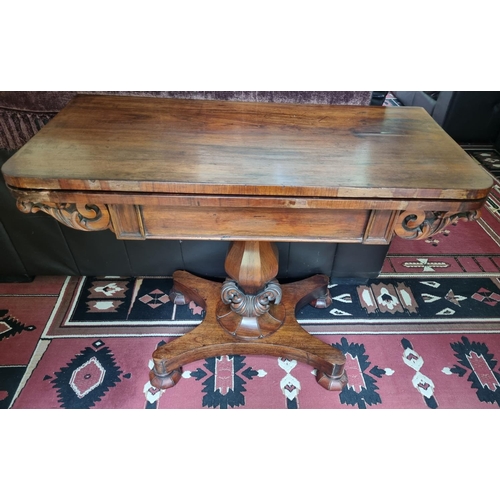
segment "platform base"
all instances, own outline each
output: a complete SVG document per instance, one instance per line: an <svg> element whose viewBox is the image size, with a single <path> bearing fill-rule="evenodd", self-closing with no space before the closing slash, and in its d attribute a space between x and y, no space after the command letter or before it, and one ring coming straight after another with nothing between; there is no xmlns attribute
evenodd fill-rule
<svg viewBox="0 0 500 500"><path fill-rule="evenodd" d="M205 320L190 332L158 348L153 354L154 366L150 373L151 384L159 389L166 389L175 385L181 378L182 366L204 358L227 355L265 355L297 360L316 368L318 383L327 390L339 391L347 384L347 378L344 370L345 356L340 350L314 337L301 327L296 319L295 311L325 295L328 283L328 277L324 275L317 275L304 280L282 286L283 294L282 305L283 311L282 324L275 332L261 338L244 339L229 333L218 323L217 312L221 307L221 284L200 278L184 271L176 271L173 276L175 295L184 297L184 301L192 301L205 309Z"/></svg>

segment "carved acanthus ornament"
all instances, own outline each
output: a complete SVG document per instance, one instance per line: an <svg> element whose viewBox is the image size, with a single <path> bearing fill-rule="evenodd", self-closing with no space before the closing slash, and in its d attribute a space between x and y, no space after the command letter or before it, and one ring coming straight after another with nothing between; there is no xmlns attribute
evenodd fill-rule
<svg viewBox="0 0 500 500"><path fill-rule="evenodd" d="M44 212L53 217L58 221L72 228L85 231L95 231L108 229L112 229L109 212L105 205L66 203L42 203L23 200L17 200L17 208L24 213L35 213L40 211Z"/></svg>
<svg viewBox="0 0 500 500"><path fill-rule="evenodd" d="M480 210L464 212L457 213L438 211L422 211L418 212L406 211L401 213L395 228L395 233L399 236L405 239L425 239L444 229L448 225L460 219L465 219L469 221L475 220L480 218Z"/></svg>
<svg viewBox="0 0 500 500"><path fill-rule="evenodd" d="M279 304L281 300L282 294L281 288L277 281L273 280L267 284L261 292L255 295L247 294L240 290L235 281L230 280L226 280L222 286L221 297L224 304L230 305L231 310L241 316L250 317L254 317L261 316L269 311L271 303Z"/></svg>

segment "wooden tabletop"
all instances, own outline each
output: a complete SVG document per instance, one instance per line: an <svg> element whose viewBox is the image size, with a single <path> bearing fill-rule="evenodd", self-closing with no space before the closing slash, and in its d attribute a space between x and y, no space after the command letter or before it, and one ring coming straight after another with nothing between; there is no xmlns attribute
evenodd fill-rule
<svg viewBox="0 0 500 500"><path fill-rule="evenodd" d="M2 171L9 186L22 189L149 193L346 198L365 198L477 200L486 196L493 182L491 176L472 160L435 122L422 108L402 107L379 107L275 104L79 95L3 165Z"/></svg>

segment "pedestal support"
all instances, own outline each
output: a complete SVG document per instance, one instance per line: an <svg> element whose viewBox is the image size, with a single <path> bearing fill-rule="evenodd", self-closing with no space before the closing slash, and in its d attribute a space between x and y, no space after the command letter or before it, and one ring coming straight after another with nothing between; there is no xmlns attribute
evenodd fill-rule
<svg viewBox="0 0 500 500"><path fill-rule="evenodd" d="M174 294L178 299L183 296L185 301L193 301L205 309L205 320L190 332L158 348L153 354L154 369L149 373L152 385L161 389L172 387L180 380L183 365L209 357L228 355L266 355L298 360L316 368L318 384L329 390L341 390L348 380L344 371L345 357L340 350L314 337L301 327L296 319L295 311L307 304L318 300L323 301L328 289L328 276L319 275L280 287L274 279L277 273L277 252L273 245L250 242L231 246L226 263L226 269L231 278L242 280L233 284L238 288L236 293L246 297L249 302L258 301L257 297L266 297L259 307L246 307L238 313L238 299L235 304L225 296L228 286L200 278L183 271L174 272ZM271 288L268 297L265 292Z"/></svg>

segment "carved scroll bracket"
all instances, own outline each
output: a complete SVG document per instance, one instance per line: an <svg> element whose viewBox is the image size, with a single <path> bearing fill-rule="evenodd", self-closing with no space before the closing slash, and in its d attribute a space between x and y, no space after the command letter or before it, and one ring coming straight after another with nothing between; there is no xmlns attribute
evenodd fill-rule
<svg viewBox="0 0 500 500"><path fill-rule="evenodd" d="M450 212L418 211L419 212L406 211L401 213L395 227L395 233L402 238L407 239L425 239L444 229L448 225L460 219L465 219L469 221L480 219L480 210L456 213Z"/></svg>
<svg viewBox="0 0 500 500"><path fill-rule="evenodd" d="M101 230L112 229L109 212L105 205L66 203L41 203L24 200L17 200L17 208L24 213L35 213L41 211L46 213L67 226L78 230L89 231L97 231Z"/></svg>

